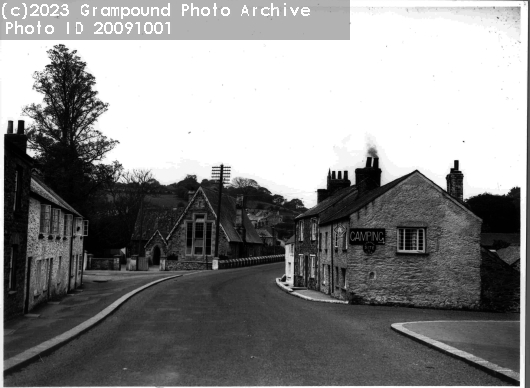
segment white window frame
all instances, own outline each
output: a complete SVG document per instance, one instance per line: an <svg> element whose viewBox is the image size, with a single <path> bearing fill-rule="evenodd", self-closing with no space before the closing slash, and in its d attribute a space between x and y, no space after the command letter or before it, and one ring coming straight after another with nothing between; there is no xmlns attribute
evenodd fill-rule
<svg viewBox="0 0 530 388"><path fill-rule="evenodd" d="M49 234L51 230L51 205L41 204L40 223L40 227L39 229L41 234Z"/></svg>
<svg viewBox="0 0 530 388"><path fill-rule="evenodd" d="M402 253L426 253L426 229L424 228L398 227L397 232L397 252ZM409 249L406 248L407 243L406 239L407 231L411 231L416 232L411 237L413 240L409 243L410 245Z"/></svg>
<svg viewBox="0 0 530 388"><path fill-rule="evenodd" d="M88 236L89 220L83 220L82 235L84 236Z"/></svg>
<svg viewBox="0 0 530 388"><path fill-rule="evenodd" d="M214 245L215 245L213 237L214 234L213 221L208 219L206 213L199 213L193 215L193 220L189 220L185 222L185 239L186 237L185 254L187 256L212 256L214 253ZM197 224L203 224L203 233L202 242L200 246L196 244L196 228ZM188 254L188 225L191 225L191 244L190 251ZM196 253L196 248L200 248L202 249L202 253ZM210 235L208 239L208 229L210 229ZM208 248L208 240L210 245ZM207 253L209 248L210 253Z"/></svg>
<svg viewBox="0 0 530 388"><path fill-rule="evenodd" d="M316 256L314 255L310 255L310 278L315 278L316 276Z"/></svg>
<svg viewBox="0 0 530 388"><path fill-rule="evenodd" d="M60 227L61 210L57 208L52 208L51 211L51 223L50 234L57 235L59 235L61 230Z"/></svg>
<svg viewBox="0 0 530 388"><path fill-rule="evenodd" d="M312 218L311 221L311 239L312 241L316 241L317 237L317 220L316 218Z"/></svg>

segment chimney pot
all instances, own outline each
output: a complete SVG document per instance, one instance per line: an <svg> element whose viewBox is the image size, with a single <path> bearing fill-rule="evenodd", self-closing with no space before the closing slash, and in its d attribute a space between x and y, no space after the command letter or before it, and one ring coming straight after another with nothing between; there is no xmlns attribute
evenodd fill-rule
<svg viewBox="0 0 530 388"><path fill-rule="evenodd" d="M365 168L366 167L371 167L372 158L371 157L367 157L366 164Z"/></svg>
<svg viewBox="0 0 530 388"><path fill-rule="evenodd" d="M336 172L334 171L332 171L332 175L331 179L334 180L336 179Z"/></svg>
<svg viewBox="0 0 530 388"><path fill-rule="evenodd" d="M454 160L454 170L458 171L459 169L459 162L458 160Z"/></svg>
<svg viewBox="0 0 530 388"><path fill-rule="evenodd" d="M24 120L18 120L18 124L17 133L19 135L24 135Z"/></svg>
<svg viewBox="0 0 530 388"><path fill-rule="evenodd" d="M373 160L373 166L374 168L378 168L379 166L378 167L379 158L375 157Z"/></svg>
<svg viewBox="0 0 530 388"><path fill-rule="evenodd" d="M338 171L338 175L337 179L340 180L342 179L342 172L340 171Z"/></svg>
<svg viewBox="0 0 530 388"><path fill-rule="evenodd" d="M344 171L344 180L348 180L348 171Z"/></svg>
<svg viewBox="0 0 530 388"><path fill-rule="evenodd" d="M13 134L13 121L11 120L8 121L8 126L7 133L9 134Z"/></svg>

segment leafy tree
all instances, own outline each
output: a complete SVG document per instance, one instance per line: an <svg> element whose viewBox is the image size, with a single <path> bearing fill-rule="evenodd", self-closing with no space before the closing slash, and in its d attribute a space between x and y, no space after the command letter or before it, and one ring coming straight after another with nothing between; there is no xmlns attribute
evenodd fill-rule
<svg viewBox="0 0 530 388"><path fill-rule="evenodd" d="M285 201L285 198L283 196L276 194L272 196L272 202L278 205L283 205Z"/></svg>
<svg viewBox="0 0 530 388"><path fill-rule="evenodd" d="M170 185L176 189L176 197L185 200L189 199L188 198L188 191L196 191L200 185L197 180L197 176L188 174L184 179L178 182Z"/></svg>
<svg viewBox="0 0 530 388"><path fill-rule="evenodd" d="M520 201L517 197L518 188L513 188L508 195L495 195L488 193L479 194L466 200L467 204L472 211L483 220L482 232L497 232L512 233L520 231Z"/></svg>
<svg viewBox="0 0 530 388"><path fill-rule="evenodd" d="M293 210L301 210L305 209L303 202L303 201L297 198L295 198L293 199L285 202L284 205L287 208Z"/></svg>
<svg viewBox="0 0 530 388"><path fill-rule="evenodd" d="M63 45L57 45L47 51L50 62L43 71L35 71L33 89L43 95L43 104L30 104L23 108L22 114L34 120L27 132L30 148L36 152L36 161L48 184L68 202L81 211L88 210L87 200L112 179L115 173L122 168L118 161L107 165L101 162L107 153L117 145L118 141L109 139L93 127L99 117L108 110L108 104L103 102L97 97L98 92L94 90L95 77L86 71L86 63L82 61L75 50L71 51Z"/></svg>

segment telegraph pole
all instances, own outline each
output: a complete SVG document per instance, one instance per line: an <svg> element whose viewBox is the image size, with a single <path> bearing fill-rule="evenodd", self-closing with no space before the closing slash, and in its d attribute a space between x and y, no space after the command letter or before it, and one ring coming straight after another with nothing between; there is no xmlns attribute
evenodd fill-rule
<svg viewBox="0 0 530 388"><path fill-rule="evenodd" d="M216 222L215 248L214 257L218 258L219 248L219 241L220 221L221 207L222 195L222 191L224 183L228 183L230 178L230 167L222 164L220 166L212 167L212 179L218 179L219 183L218 194L218 202Z"/></svg>

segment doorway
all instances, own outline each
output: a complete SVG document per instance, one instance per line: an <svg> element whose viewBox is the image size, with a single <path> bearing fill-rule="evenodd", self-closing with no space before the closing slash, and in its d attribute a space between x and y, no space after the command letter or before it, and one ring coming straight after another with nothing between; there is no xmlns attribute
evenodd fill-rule
<svg viewBox="0 0 530 388"><path fill-rule="evenodd" d="M160 248L157 246L156 245L153 249L152 260L153 265L159 266L160 265L160 261L161 253Z"/></svg>

